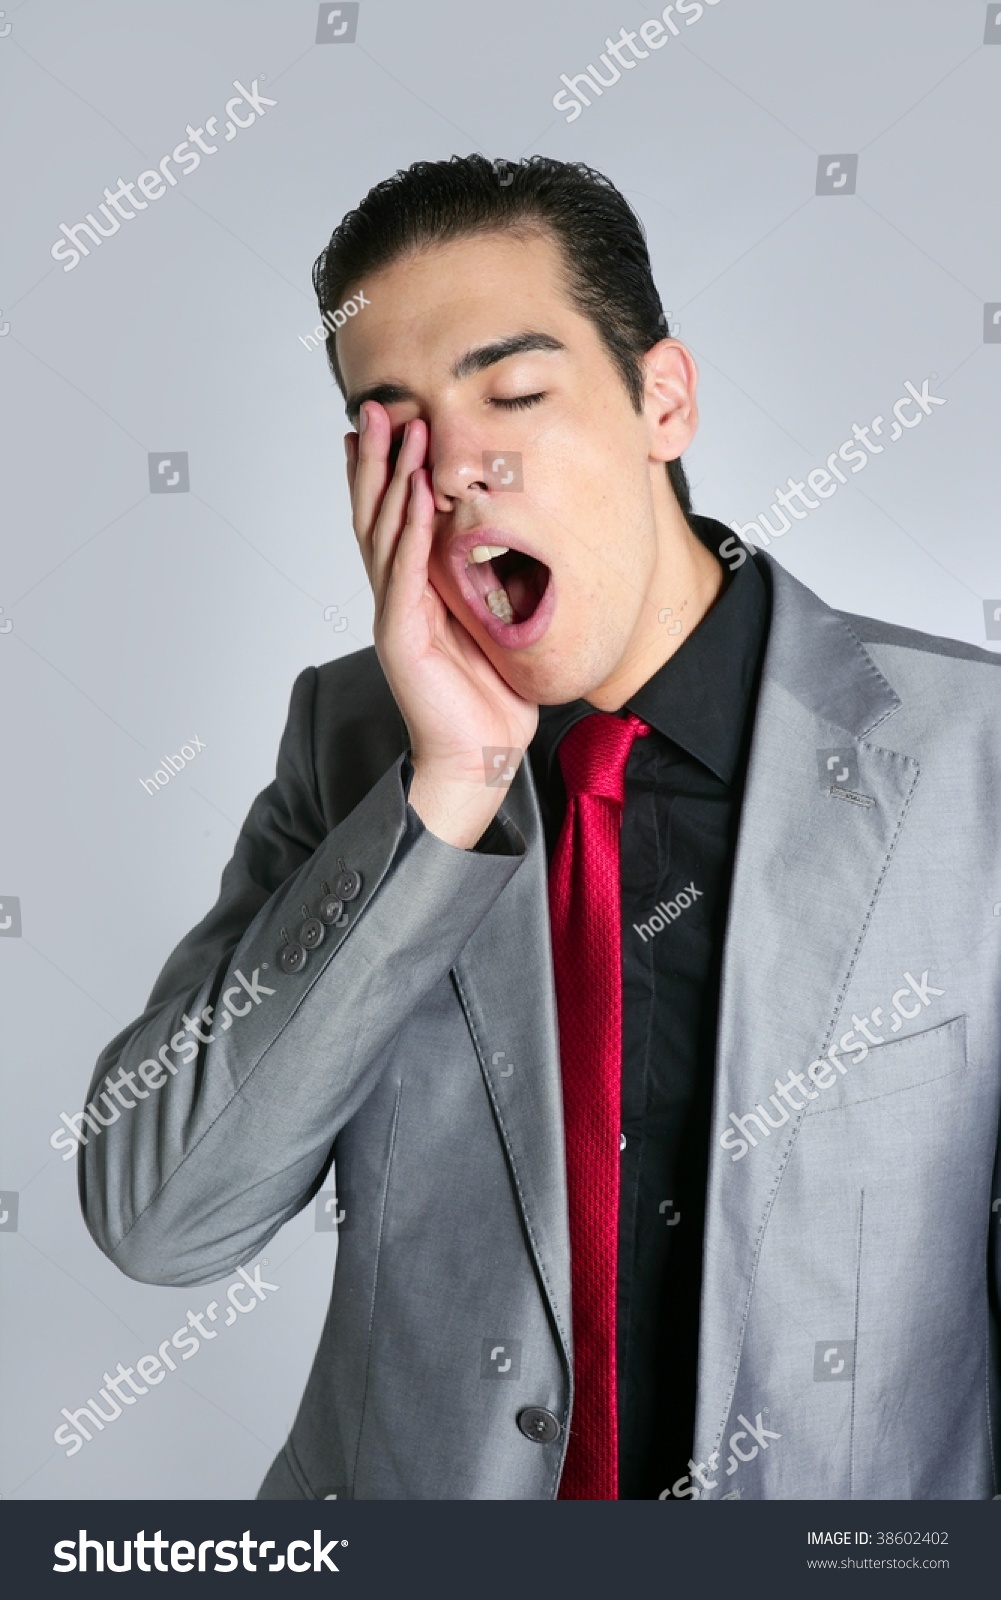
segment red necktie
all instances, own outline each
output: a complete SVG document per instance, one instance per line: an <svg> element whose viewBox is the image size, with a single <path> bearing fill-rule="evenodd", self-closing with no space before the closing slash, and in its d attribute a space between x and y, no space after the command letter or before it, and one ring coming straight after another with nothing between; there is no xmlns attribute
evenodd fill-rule
<svg viewBox="0 0 1001 1600"><path fill-rule="evenodd" d="M616 1312L620 1167L622 1014L620 837L626 764L634 739L651 731L637 717L595 713L576 723L557 747L567 791L567 810L550 870L549 887L553 957L561 1056L570 1236L575 1391L567 1452L558 1499L617 1499L618 1495L618 1450Z"/></svg>

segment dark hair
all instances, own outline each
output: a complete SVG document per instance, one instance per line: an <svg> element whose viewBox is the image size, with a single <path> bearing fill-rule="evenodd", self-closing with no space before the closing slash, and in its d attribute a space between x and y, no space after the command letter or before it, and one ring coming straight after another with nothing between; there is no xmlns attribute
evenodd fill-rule
<svg viewBox="0 0 1001 1600"><path fill-rule="evenodd" d="M635 411L641 410L643 391L642 355L666 335L666 320L653 277L642 224L625 199L607 177L581 163L534 156L515 164L475 154L443 161L417 163L374 186L355 209L347 213L314 264L312 277L322 317L332 317L348 287L406 254L473 234L501 230L520 232L547 231L560 247L571 301L595 326L622 378ZM691 513L690 489L680 459L667 463L668 477L685 517ZM327 358L337 384L344 393L332 327L326 339Z"/></svg>

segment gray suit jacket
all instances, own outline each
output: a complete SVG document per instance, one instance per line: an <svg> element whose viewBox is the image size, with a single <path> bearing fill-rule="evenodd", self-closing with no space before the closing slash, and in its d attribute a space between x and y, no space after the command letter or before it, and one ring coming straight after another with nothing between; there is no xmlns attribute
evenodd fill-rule
<svg viewBox="0 0 1001 1600"><path fill-rule="evenodd" d="M122 1065L150 1089L80 1151L83 1208L95 1241L124 1272L141 1281L179 1286L213 1281L249 1262L324 1183L333 1159L343 1220L329 1312L297 1419L260 1492L263 1498L553 1499L557 1491L572 1399L570 1288L560 1086L541 822L528 764L523 762L500 816L510 852L459 851L426 832L407 806L400 775L407 732L371 649L304 672L296 682L274 782L253 803L212 910L171 955L142 1014L101 1055L89 1097ZM696 1449L689 1497L763 1499L990 1498L998 1489L997 1174L1001 1046L1000 659L985 651L833 611L767 557L758 555L774 598L738 844L723 971L705 1248ZM278 954L345 868L361 874L361 890L299 971L283 971ZM528 1438L516 1421L527 1406L551 1411L562 1429L551 1443ZM211 1005L196 1059L184 1021Z"/></svg>

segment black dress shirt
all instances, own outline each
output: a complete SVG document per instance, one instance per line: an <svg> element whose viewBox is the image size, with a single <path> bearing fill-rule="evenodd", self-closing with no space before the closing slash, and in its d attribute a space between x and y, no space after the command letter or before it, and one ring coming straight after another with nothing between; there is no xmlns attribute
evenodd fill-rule
<svg viewBox="0 0 1001 1600"><path fill-rule="evenodd" d="M623 993L622 1130L617 1337L619 1392L619 1498L654 1499L689 1471L693 1442L703 1232L722 948L749 739L770 612L767 581L750 557L734 572L725 569L725 587L706 616L678 650L627 703L653 730L633 745L627 769L621 846ZM556 750L560 740L593 706L581 701L544 709L529 754L540 800L550 861L567 804ZM705 545L716 551L729 530L709 518L691 519Z"/></svg>

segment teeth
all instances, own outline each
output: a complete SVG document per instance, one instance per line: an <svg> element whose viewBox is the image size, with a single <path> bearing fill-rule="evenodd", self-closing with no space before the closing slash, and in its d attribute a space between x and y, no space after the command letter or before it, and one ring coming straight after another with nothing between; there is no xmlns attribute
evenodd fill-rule
<svg viewBox="0 0 1001 1600"><path fill-rule="evenodd" d="M486 598L487 607L496 618L508 624L512 624L515 619L513 610L506 590L500 588L489 593Z"/></svg>
<svg viewBox="0 0 1001 1600"><path fill-rule="evenodd" d="M510 547L483 545L477 545L470 550L467 561L474 564L482 564L509 551Z"/></svg>

